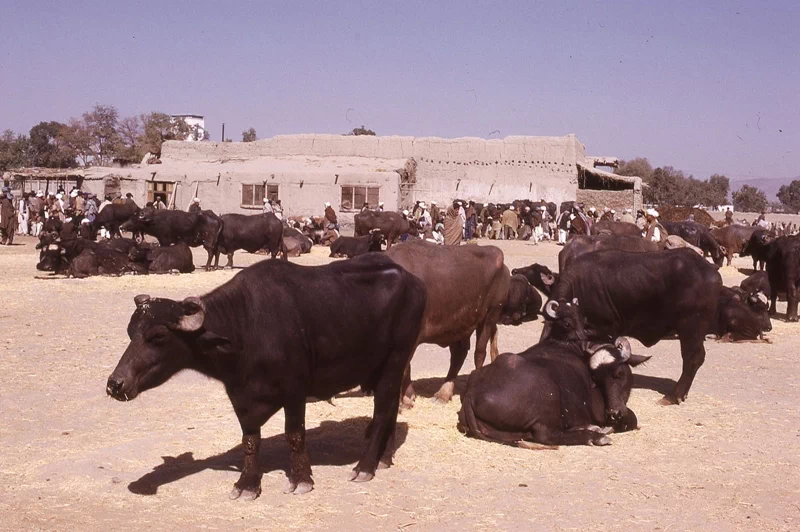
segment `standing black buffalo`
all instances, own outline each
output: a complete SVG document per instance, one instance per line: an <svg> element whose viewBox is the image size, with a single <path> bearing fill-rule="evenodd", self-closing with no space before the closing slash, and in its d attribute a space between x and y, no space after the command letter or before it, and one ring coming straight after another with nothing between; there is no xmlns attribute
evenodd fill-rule
<svg viewBox="0 0 800 532"><path fill-rule="evenodd" d="M187 212L176 210L161 210L150 207L145 207L139 211L121 226L122 230L147 234L155 237L161 246L169 246L182 241L192 247L196 247L202 245L208 254L206 269L210 269L215 250L223 228L223 221L211 211Z"/></svg>
<svg viewBox="0 0 800 532"><path fill-rule="evenodd" d="M713 261L718 267L722 267L725 256L728 251L713 235L709 228L693 221L673 222L662 221L662 224L670 235L676 235L682 238L688 243L701 249L705 254L710 255ZM730 266L730 259L728 263Z"/></svg>
<svg viewBox="0 0 800 532"><path fill-rule="evenodd" d="M775 234L765 229L757 229L752 232L750 237L744 245L740 253L740 257L751 256L753 261L753 270L764 270L769 255L770 243L777 238Z"/></svg>
<svg viewBox="0 0 800 532"><path fill-rule="evenodd" d="M421 281L380 253L318 267L305 267L281 261L262 261L242 271L231 280L201 298L191 297L178 301L139 295L128 329L130 343L107 382L107 394L120 401L132 400L141 392L160 385L182 369L193 369L223 383L243 431L244 467L230 498L255 499L260 493L259 447L261 426L283 407L286 421L285 432L291 451L288 492L305 493L313 488L311 468L305 444L305 406L307 397L327 398L357 386L374 393L374 415L367 430L368 444L350 480L369 481L380 463L388 467L393 452L392 437L396 425L402 377L416 345L426 301L426 290Z"/></svg>
<svg viewBox="0 0 800 532"><path fill-rule="evenodd" d="M253 215L227 214L222 216L223 228L215 252L215 268L219 266L219 259L220 253L226 253L228 261L225 268L232 268L234 251L241 249L253 253L265 248L274 259L280 251L284 260L288 260L288 253L283 241L283 227L281 221L272 213Z"/></svg>
<svg viewBox="0 0 800 532"><path fill-rule="evenodd" d="M779 292L785 292L787 301L787 321L793 322L798 321L798 285L800 285L800 236L785 236L775 239L770 245L767 260L767 271L770 287L770 315L776 315L776 301Z"/></svg>
<svg viewBox="0 0 800 532"><path fill-rule="evenodd" d="M722 281L717 269L693 251L686 248L664 252L632 253L620 251L599 251L579 257L563 272L550 298L561 303L577 298L590 328L610 337L632 336L650 348L668 335L677 333L680 340L683 369L671 400L679 403L685 400L695 376L705 359L704 339L707 332L713 329L717 315L717 307ZM549 339L550 331L546 323L541 340Z"/></svg>
<svg viewBox="0 0 800 532"><path fill-rule="evenodd" d="M632 252L654 252L659 250L659 245L640 236L622 236L606 234L596 235L576 235L571 238L559 253L558 257L559 265L559 272L563 274L570 265L580 256L600 250L616 250Z"/></svg>
<svg viewBox="0 0 800 532"><path fill-rule="evenodd" d="M105 227L112 237L121 237L120 226L132 217L139 212L140 208L131 198L120 204L108 204L97 214L92 224L92 233L95 235L100 228Z"/></svg>
<svg viewBox="0 0 800 532"><path fill-rule="evenodd" d="M354 216L354 237L367 236L374 230L378 230L385 236L387 243L387 251L402 234L407 233L411 230L408 220L405 219L401 213L390 211L379 212L370 210L367 210Z"/></svg>
<svg viewBox="0 0 800 532"><path fill-rule="evenodd" d="M601 220L593 224L590 231L592 235L599 235L603 234L607 235L628 236L642 238L642 231L636 224L627 222L605 220Z"/></svg>

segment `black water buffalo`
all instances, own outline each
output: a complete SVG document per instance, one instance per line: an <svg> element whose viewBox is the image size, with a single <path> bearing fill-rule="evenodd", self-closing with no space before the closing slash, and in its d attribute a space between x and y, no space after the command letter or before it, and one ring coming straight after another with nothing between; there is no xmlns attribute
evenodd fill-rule
<svg viewBox="0 0 800 532"><path fill-rule="evenodd" d="M751 256L753 261L753 270L764 270L768 257L771 242L775 240L776 236L774 233L762 228L756 228L752 233L750 237L744 245L739 253L740 257Z"/></svg>
<svg viewBox="0 0 800 532"><path fill-rule="evenodd" d="M411 229L408 220L405 219L401 213L390 211L377 212L371 210L367 210L354 216L354 226L355 224L354 236L358 237L369 235L372 231L377 229L383 234L386 239L387 245L387 250L392 247L393 243L403 234L408 233Z"/></svg>
<svg viewBox="0 0 800 532"><path fill-rule="evenodd" d="M92 224L92 231L95 235L100 228L105 227L112 237L121 237L120 226L126 222L138 213L140 209L136 203L131 199L127 199L123 204L108 204L97 214Z"/></svg>
<svg viewBox="0 0 800 532"><path fill-rule="evenodd" d="M559 253L558 257L559 265L559 271L562 275L570 265L580 256L600 250L616 250L632 252L652 252L660 250L658 244L638 236L622 236L602 234L598 235L576 235L571 238Z"/></svg>
<svg viewBox="0 0 800 532"><path fill-rule="evenodd" d="M369 235L356 237L340 237L333 242L330 247L330 257L343 257L352 258L370 252L378 252L382 251L383 235L378 231L372 231Z"/></svg>
<svg viewBox="0 0 800 532"><path fill-rule="evenodd" d="M417 344L428 343L450 348L450 365L445 381L434 397L435 401L442 403L450 402L455 388L455 381L470 349L470 337L476 332L476 342L474 354L475 367L481 367L485 360L487 348L491 340L490 350L492 361L497 355L497 324L508 295L510 275L504 263L503 251L493 246L441 246L415 239L395 246L385 252L389 257L424 282L428 295L427 303ZM404 406L411 406L415 397L409 369L404 380Z"/></svg>
<svg viewBox="0 0 800 532"><path fill-rule="evenodd" d="M145 207L139 211L121 226L122 230L147 234L155 237L161 246L168 246L180 242L184 242L193 248L202 245L208 254L206 269L210 269L212 258L215 254L223 228L223 220L211 211L187 212L176 210L161 210L150 207Z"/></svg>
<svg viewBox="0 0 800 532"><path fill-rule="evenodd" d="M711 232L712 237L717 241L727 259L727 265L730 267L734 254L740 254L753 233L759 227L755 226L730 225L720 228L714 228ZM705 250L703 246L697 246ZM718 265L722 264L721 259Z"/></svg>
<svg viewBox="0 0 800 532"><path fill-rule="evenodd" d="M284 227L282 235L283 245L285 247L288 256L296 257L310 252L313 245L312 238L297 229L289 227Z"/></svg>
<svg viewBox="0 0 800 532"><path fill-rule="evenodd" d="M396 423L402 377L415 348L427 294L421 281L381 254L370 254L320 267L305 267L282 261L262 261L247 268L226 283L200 298L190 296L182 301L136 296L136 308L127 329L131 341L107 382L107 394L123 402L167 381L173 374L191 368L223 383L243 431L244 467L230 497L252 499L260 494L259 446L261 426L283 407L286 421L286 437L291 450L288 492L305 493L313 488L311 469L305 443L305 406L307 397L327 398L358 386L374 394L374 416L367 430L368 444L350 480L370 481L380 463L388 467L394 450L391 442Z"/></svg>
<svg viewBox="0 0 800 532"><path fill-rule="evenodd" d="M704 341L706 333L713 329L717 314L717 307L722 281L717 269L691 250L681 249L662 252L633 253L613 250L596 252L579 257L563 272L550 297L559 303L577 298L590 328L609 337L627 336L634 337L648 347L654 345L667 335L677 334L680 340L683 369L671 399L678 403L685 400L695 376L705 359ZM549 339L550 333L546 323L541 340Z"/></svg>
<svg viewBox="0 0 800 532"><path fill-rule="evenodd" d="M526 277L529 283L549 297L553 287L558 281L559 274L551 271L548 267L537 263L526 267L518 268L512 270L512 275L520 274Z"/></svg>
<svg viewBox="0 0 800 532"><path fill-rule="evenodd" d="M761 293L748 294L741 288L731 288L722 286L718 302L718 319L715 329L709 332L721 338L729 339L734 341L763 339L763 333L772 330L768 312L769 306L767 297Z"/></svg>
<svg viewBox="0 0 800 532"><path fill-rule="evenodd" d="M541 310L542 298L538 291L533 287L525 276L520 274L516 274L511 276L509 285L508 296L504 305L499 319L499 323L505 325L518 325L522 323L535 320Z"/></svg>
<svg viewBox="0 0 800 532"><path fill-rule="evenodd" d="M776 315L776 301L779 292L785 292L787 301L787 321L793 322L798 321L798 285L800 285L800 236L786 236L777 238L770 243L766 267L770 288L770 315Z"/></svg>
<svg viewBox="0 0 800 532"><path fill-rule="evenodd" d="M715 239L711 230L707 227L701 224L691 221L674 222L662 221L661 223L670 235L675 235L679 236L688 243L699 248L706 254L710 256L715 265L719 267L723 265L724 258L727 252L727 248L723 246L721 242Z"/></svg>
<svg viewBox="0 0 800 532"><path fill-rule="evenodd" d="M771 293L768 275L763 271L758 271L749 276L740 283L740 288L747 294L755 294L759 292L763 293L768 299L771 298Z"/></svg>
<svg viewBox="0 0 800 532"><path fill-rule="evenodd" d="M585 342L544 341L519 354L505 353L490 365L476 370L470 375L465 392L461 397L458 428L468 435L485 440L528 447L527 442L548 445L607 445L611 443L606 435L611 432L622 432L638 428L635 413L626 407L633 383L631 367L650 359L632 354L629 342L623 337L612 344L592 344Z"/></svg>
<svg viewBox="0 0 800 532"><path fill-rule="evenodd" d="M233 268L233 256L235 251L242 249L251 253L264 249L268 250L273 260L280 251L284 260L288 260L288 254L283 243L283 227L281 221L272 213L252 215L228 214L222 216L223 228L217 243L214 268L219 267L219 253L226 253L228 261L225 268Z"/></svg>
<svg viewBox="0 0 800 532"><path fill-rule="evenodd" d="M557 213L557 205L553 202L533 201L535 202L527 202L525 206L531 207L531 211L538 212L540 211L540 207L545 206L546 210L553 220L555 220Z"/></svg>
<svg viewBox="0 0 800 532"><path fill-rule="evenodd" d="M191 248L184 241L173 245L164 247L160 246L153 247L145 246L129 249L129 256L130 261L145 265L147 273L161 274L177 272L182 273L192 273L195 269Z"/></svg>
<svg viewBox="0 0 800 532"><path fill-rule="evenodd" d="M41 271L51 271L57 274L62 274L76 278L83 278L99 275L119 275L130 272L137 273L146 273L146 269L130 261L127 254L109 246L100 246L73 248L81 250L74 256L68 256L65 249L58 243L50 243L44 249L36 268Z"/></svg>
<svg viewBox="0 0 800 532"><path fill-rule="evenodd" d="M599 235L603 234L607 235L628 236L642 238L642 230L635 224L627 222L622 222L603 220L593 224L591 228L591 235Z"/></svg>

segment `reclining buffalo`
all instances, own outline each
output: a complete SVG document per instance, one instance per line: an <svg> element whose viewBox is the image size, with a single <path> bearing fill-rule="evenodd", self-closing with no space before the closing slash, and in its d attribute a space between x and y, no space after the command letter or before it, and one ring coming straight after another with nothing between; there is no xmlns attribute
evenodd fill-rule
<svg viewBox="0 0 800 532"><path fill-rule="evenodd" d="M372 479L379 465L390 466L402 378L415 349L425 307L426 291L422 282L382 254L368 255L319 267L304 267L282 261L262 261L242 271L229 281L202 297L189 297L181 301L139 295L134 299L136 307L127 329L131 341L106 383L107 394L120 401L134 400L141 393L164 383L181 370L192 369L223 383L241 428L244 465L230 498L254 499L260 494L261 470L258 462L262 427L277 411L284 409L286 438L291 451L287 493L301 494L311 490L314 482L306 446L305 411L307 397L327 398L358 386L374 394L374 416L366 430L367 445L350 478L362 482ZM357 279L359 291L352 289Z"/></svg>
<svg viewBox="0 0 800 532"><path fill-rule="evenodd" d="M370 252L378 252L382 251L383 236L379 230L373 230L367 236L347 237L340 237L333 242L330 247L330 257L347 258L352 258Z"/></svg>
<svg viewBox="0 0 800 532"><path fill-rule="evenodd" d="M722 286L718 301L718 319L713 330L708 331L723 340L736 341L751 341L765 338L763 334L772 330L768 309L768 297L762 293L748 293L739 287L731 288Z"/></svg>
<svg viewBox="0 0 800 532"><path fill-rule="evenodd" d="M553 287L558 281L559 274L551 271L548 267L537 263L526 267L513 269L511 273L514 275L520 274L526 277L530 284L549 297Z"/></svg>
<svg viewBox="0 0 800 532"><path fill-rule="evenodd" d="M552 300L547 303L546 315L554 336L521 353L500 355L492 364L476 370L470 375L465 392L461 396L462 405L457 428L466 434L484 440L532 448L529 442L551 446L564 445L607 445L611 443L606 435L611 432L623 432L637 428L636 415L627 406L633 382L631 368L650 358L632 355L630 343L623 337L614 342L587 342L577 301L562 302Z"/></svg>
<svg viewBox="0 0 800 532"><path fill-rule="evenodd" d="M679 236L688 243L702 250L704 254L709 255L716 266L721 267L728 250L725 246L714 237L711 230L707 227L692 221L675 222L663 221L662 224L669 234ZM730 258L728 264L730 266Z"/></svg>
<svg viewBox="0 0 800 532"><path fill-rule="evenodd" d="M627 336L634 337L648 347L654 345L667 335L677 334L680 341L683 371L669 400L679 403L685 400L695 376L705 359L704 339L706 334L716 326L718 301L722 282L717 269L689 249L664 252L633 253L613 250L595 252L577 257L562 274L549 299L561 303L577 298L589 327L598 333L612 337ZM550 335L547 323L542 334L542 340L548 339Z"/></svg>
<svg viewBox="0 0 800 532"><path fill-rule="evenodd" d="M505 325L519 325L523 323L535 320L541 310L542 302L542 298L538 291L533 287L525 276L520 274L516 274L511 276L509 284L508 295L499 319L499 323Z"/></svg>

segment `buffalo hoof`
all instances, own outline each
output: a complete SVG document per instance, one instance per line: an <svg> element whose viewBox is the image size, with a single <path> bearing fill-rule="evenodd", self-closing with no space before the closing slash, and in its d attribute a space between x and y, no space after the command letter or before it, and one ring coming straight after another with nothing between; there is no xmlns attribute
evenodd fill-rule
<svg viewBox="0 0 800 532"><path fill-rule="evenodd" d="M454 392L455 382L445 382L441 387L439 391L432 397L434 403L443 405L449 403L452 398Z"/></svg>
<svg viewBox="0 0 800 532"><path fill-rule="evenodd" d="M390 468L392 464L392 460L390 459L382 459L379 462L377 469L381 470L382 469L386 469Z"/></svg>
<svg viewBox="0 0 800 532"><path fill-rule="evenodd" d="M232 500L251 501L256 499L261 493L261 488L259 487L253 489L241 488L235 486L228 497Z"/></svg>
<svg viewBox="0 0 800 532"><path fill-rule="evenodd" d="M798 316L788 316L787 318L787 322L798 322L800 319Z"/></svg>
<svg viewBox="0 0 800 532"><path fill-rule="evenodd" d="M658 405L665 406L669 406L676 405L680 404L681 400L680 402L675 396L665 396L657 402Z"/></svg>
<svg viewBox="0 0 800 532"><path fill-rule="evenodd" d="M601 436L590 440L589 444L592 446L604 446L611 445L612 443L611 439L604 435Z"/></svg>
<svg viewBox="0 0 800 532"><path fill-rule="evenodd" d="M313 483L304 481L297 484L290 482L287 487L284 491L285 494L289 494L300 495L307 493L313 490Z"/></svg>
<svg viewBox="0 0 800 532"><path fill-rule="evenodd" d="M356 482L366 482L371 480L374 478L374 474L363 471L354 470L350 476L349 480Z"/></svg>
<svg viewBox="0 0 800 532"><path fill-rule="evenodd" d="M609 426L605 427L601 427L594 425L590 425L588 428L590 431L605 435L610 434L614 432L614 428Z"/></svg>

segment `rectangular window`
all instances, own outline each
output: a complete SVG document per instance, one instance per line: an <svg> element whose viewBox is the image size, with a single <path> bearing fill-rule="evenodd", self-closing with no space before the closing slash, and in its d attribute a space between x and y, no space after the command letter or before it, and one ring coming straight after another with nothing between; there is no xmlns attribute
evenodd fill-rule
<svg viewBox="0 0 800 532"><path fill-rule="evenodd" d="M147 203L151 202L155 203L159 198L166 205L168 205L175 183L169 182L147 181Z"/></svg>
<svg viewBox="0 0 800 532"><path fill-rule="evenodd" d="M275 184L269 184L271 185L267 185L267 198L273 201L280 199L279 198L279 185Z"/></svg>
<svg viewBox="0 0 800 532"><path fill-rule="evenodd" d="M262 184L242 184L242 196L241 207L260 208L263 206L263 202L265 191L265 186ZM277 187L276 185L270 185Z"/></svg>
<svg viewBox="0 0 800 532"><path fill-rule="evenodd" d="M365 203L368 203L370 208L376 208L380 198L380 187L376 186L363 186L341 185L341 198L340 209L343 211L350 211L359 210L363 207Z"/></svg>

